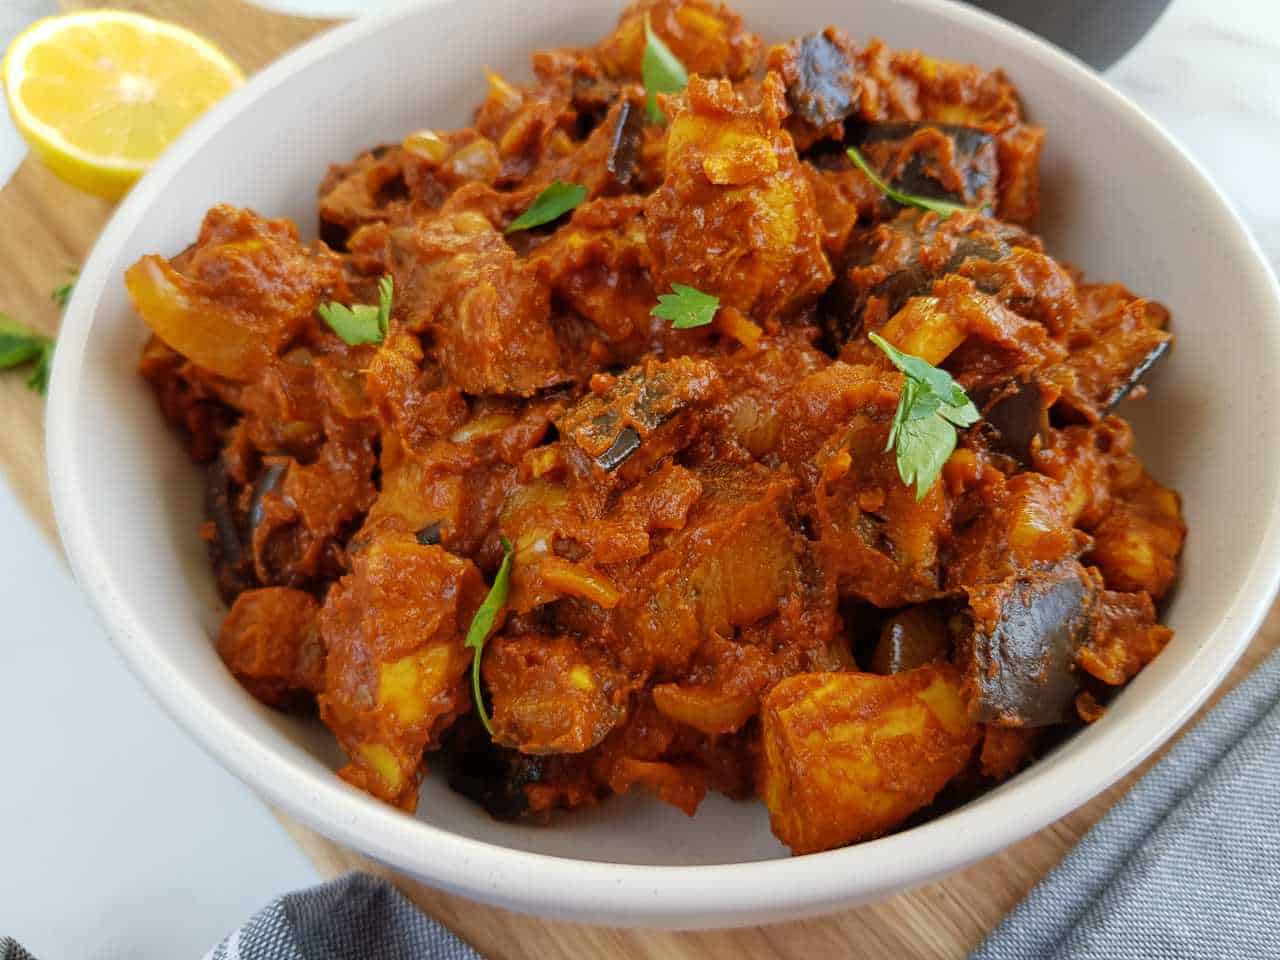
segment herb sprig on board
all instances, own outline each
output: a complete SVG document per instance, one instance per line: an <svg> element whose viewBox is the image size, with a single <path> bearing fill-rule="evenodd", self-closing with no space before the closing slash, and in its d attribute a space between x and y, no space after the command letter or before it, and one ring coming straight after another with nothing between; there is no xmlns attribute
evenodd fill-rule
<svg viewBox="0 0 1280 960"><path fill-rule="evenodd" d="M31 374L26 382L28 387L42 395L47 392L55 344L52 338L38 333L4 314L0 314L0 369L9 369L33 362Z"/></svg>

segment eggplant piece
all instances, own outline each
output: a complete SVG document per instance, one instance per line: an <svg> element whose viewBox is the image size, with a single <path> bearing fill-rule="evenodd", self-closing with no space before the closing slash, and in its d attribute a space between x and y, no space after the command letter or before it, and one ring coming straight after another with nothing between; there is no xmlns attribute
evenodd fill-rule
<svg viewBox="0 0 1280 960"><path fill-rule="evenodd" d="M1056 418L1065 422L1096 422L1111 413L1115 407L1135 390L1147 375L1169 352L1173 341L1172 334L1158 328L1120 329L1106 332L1093 344L1072 353L1064 364L1071 377L1053 409Z"/></svg>
<svg viewBox="0 0 1280 960"><path fill-rule="evenodd" d="M884 623L871 658L871 671L880 674L892 674L901 673L927 664L945 662L950 651L951 644L945 620L935 606L920 605L907 608L895 614Z"/></svg>
<svg viewBox="0 0 1280 960"><path fill-rule="evenodd" d="M1046 570L1016 574L1005 582L969 591L973 626L961 648L973 720L1005 726L1040 727L1069 721L1081 680L1076 665L1077 653L1089 636L1092 612L1097 594L1097 585L1076 560L1066 560Z"/></svg>
<svg viewBox="0 0 1280 960"><path fill-rule="evenodd" d="M249 552L246 548L247 536L235 507L238 491L223 461L220 457L207 468L205 482L204 515L213 524L214 536L209 542L208 547L219 593L225 603L231 604L240 593L258 585Z"/></svg>
<svg viewBox="0 0 1280 960"><path fill-rule="evenodd" d="M528 812L528 799L524 787L540 782L548 772L547 758L523 755L517 751L496 745L477 723L462 720L448 734L445 752L447 783L452 790L474 802L497 820L516 820Z"/></svg>
<svg viewBox="0 0 1280 960"><path fill-rule="evenodd" d="M640 101L628 99L620 104L616 121L610 142L610 148L606 160L607 169L619 187L627 188L632 185L638 168L645 121L644 106Z"/></svg>
<svg viewBox="0 0 1280 960"><path fill-rule="evenodd" d="M216 536L210 543L212 550L216 551L214 558L215 565L235 565L241 562L243 555L243 546L239 530L233 511L232 481L223 462L220 458L210 465L206 473L205 502L205 518L213 522Z"/></svg>
<svg viewBox="0 0 1280 960"><path fill-rule="evenodd" d="M1103 402L1103 416L1108 414L1137 387L1154 366L1166 356L1172 344L1172 338L1167 338L1156 341L1130 369L1121 382L1114 387Z"/></svg>
<svg viewBox="0 0 1280 960"><path fill-rule="evenodd" d="M713 364L685 357L670 361L649 360L618 375L603 393L589 394L561 416L556 425L564 442L571 466L577 475L591 477L604 486L631 482L663 458L683 449L698 434L695 410L718 399L724 390Z"/></svg>
<svg viewBox="0 0 1280 960"><path fill-rule="evenodd" d="M585 72L575 68L571 82L570 97L571 105L578 115L577 134L580 139L586 139L595 128L606 119L609 110L619 97L620 88L617 83L595 72Z"/></svg>
<svg viewBox="0 0 1280 960"><path fill-rule="evenodd" d="M287 469L288 462L277 462L266 464L254 483L248 515L249 521L249 538L252 539L252 533L261 523L265 516L264 498L276 490Z"/></svg>
<svg viewBox="0 0 1280 960"><path fill-rule="evenodd" d="M619 431L610 447L602 454L595 458L596 464L606 471L614 471L641 447L640 436L636 430L631 427L624 427Z"/></svg>
<svg viewBox="0 0 1280 960"><path fill-rule="evenodd" d="M1011 457L1027 469L1033 466L1032 457L1038 441L1042 445L1049 429L1048 409L1044 403L1044 396L1037 381L1030 379L1016 379L977 401L983 417L979 428L985 436L991 449Z"/></svg>
<svg viewBox="0 0 1280 960"><path fill-rule="evenodd" d="M986 217L961 219L954 217L940 223L934 218L925 218L922 210L905 209L894 219L851 234L835 281L821 303L819 313L830 347L836 350L861 333L865 308L872 297L883 299L888 317L902 308L911 297L929 294L936 280L973 260L998 261L1010 255L1012 248L1030 243L1031 237L1021 229ZM868 268L883 267L883 273Z"/></svg>
<svg viewBox="0 0 1280 960"><path fill-rule="evenodd" d="M862 87L858 73L854 51L846 36L830 27L823 31L794 39L770 57L770 68L779 70L786 86L786 97L793 113L814 128L820 129L845 120L857 109Z"/></svg>
<svg viewBox="0 0 1280 960"><path fill-rule="evenodd" d="M244 590L263 585L257 573L253 551L254 532L265 517L264 498L276 490L287 469L289 459L280 458L264 464L252 488L248 509L242 512L238 506L240 492L221 459L211 465L206 476L205 517L213 523L215 535L209 546L220 594L229 604Z"/></svg>
<svg viewBox="0 0 1280 960"><path fill-rule="evenodd" d="M952 124L918 122L846 124L846 142L859 147L870 165L893 187L905 193L979 208L996 205L999 173L997 142L994 137L980 129ZM953 169L946 171L943 166L949 159Z"/></svg>

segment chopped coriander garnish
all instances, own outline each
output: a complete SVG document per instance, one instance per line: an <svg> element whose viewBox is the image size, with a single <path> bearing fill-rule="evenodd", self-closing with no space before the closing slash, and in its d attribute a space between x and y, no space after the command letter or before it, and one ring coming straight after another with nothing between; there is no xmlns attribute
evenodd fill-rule
<svg viewBox="0 0 1280 960"><path fill-rule="evenodd" d="M379 282L379 306L361 304L349 306L334 302L321 304L317 309L318 314L341 339L349 345L381 343L387 334L394 290L392 276L386 275Z"/></svg>
<svg viewBox="0 0 1280 960"><path fill-rule="evenodd" d="M665 122L665 116L657 103L658 93L671 94L684 90L688 82L688 75L684 66L652 28L649 13L644 14L645 46L642 63L642 78L647 98L647 113L653 123Z"/></svg>
<svg viewBox="0 0 1280 960"><path fill-rule="evenodd" d="M48 385L55 344L52 338L40 334L0 313L0 369L8 369L34 362L31 374L26 383L29 388L41 394L46 393Z"/></svg>
<svg viewBox="0 0 1280 960"><path fill-rule="evenodd" d="M51 298L60 308L64 309L67 305L75 286L79 271L72 268L69 272L71 277L68 281L60 285L53 290L51 294Z"/></svg>
<svg viewBox="0 0 1280 960"><path fill-rule="evenodd" d="M506 603L509 591L510 574L513 552L510 542L504 537L501 541L505 553L489 592L474 616L466 635L465 646L474 649L472 676L473 696L478 714L486 730L493 736L493 729L481 692L481 661L483 649L497 617Z"/></svg>
<svg viewBox="0 0 1280 960"><path fill-rule="evenodd" d="M905 379L884 452L896 449L899 476L907 487L916 484L916 500L922 500L934 483L956 446L956 427L968 427L980 420L980 414L963 389L947 372L933 366L923 359L899 351L876 333L870 333L870 339L904 375Z"/></svg>
<svg viewBox="0 0 1280 960"><path fill-rule="evenodd" d="M706 325L711 323L719 307L719 298L683 284L672 284L672 293L659 296L658 303L651 311L652 316L662 319L670 320L674 329L687 329Z"/></svg>
<svg viewBox="0 0 1280 960"><path fill-rule="evenodd" d="M871 180L873 184L891 200L905 206L911 206L936 213L944 219L957 212L977 212L972 208L946 201L905 193L890 186L872 169L856 148L850 146L846 151L853 164Z"/></svg>
<svg viewBox="0 0 1280 960"><path fill-rule="evenodd" d="M583 186L556 180L539 194L530 206L503 231L508 234L549 223L575 208L586 198L588 190Z"/></svg>

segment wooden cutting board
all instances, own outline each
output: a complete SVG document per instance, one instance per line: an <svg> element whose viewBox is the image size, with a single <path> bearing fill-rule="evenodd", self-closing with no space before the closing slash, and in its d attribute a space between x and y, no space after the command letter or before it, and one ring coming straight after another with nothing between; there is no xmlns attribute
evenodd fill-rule
<svg viewBox="0 0 1280 960"><path fill-rule="evenodd" d="M875 958L954 958L966 955L1154 761L1072 814L1007 850L943 880L871 905L823 919L723 932L658 933L605 929L520 916L437 891L386 869L278 814L283 825L325 876L359 868L384 875L423 908L491 958L537 957L541 960L584 960L601 957L689 960L812 960L816 957ZM67 270L81 264L112 211L108 203L83 195L59 181L30 157L0 194L0 312L53 333L58 315L49 293L66 279ZM270 14L236 0L115 0L114 5L172 19L209 36L248 71L256 70L330 24ZM24 387L25 372L0 374L0 409L6 410L6 429L0 431L0 465L16 495L49 536L56 539L45 473L42 400ZM1274 608L1261 631L1214 701L1280 644L1280 613ZM66 9L99 4L62 0Z"/></svg>

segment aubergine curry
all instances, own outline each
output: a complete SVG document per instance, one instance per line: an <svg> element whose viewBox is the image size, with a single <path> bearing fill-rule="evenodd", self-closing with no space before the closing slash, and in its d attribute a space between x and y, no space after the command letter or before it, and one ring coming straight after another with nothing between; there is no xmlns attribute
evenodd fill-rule
<svg viewBox="0 0 1280 960"><path fill-rule="evenodd" d="M1107 700L1170 641L1154 608L1173 583L1185 533L1178 496L1146 473L1116 407L1171 345L1166 309L1113 283L1094 283L1051 256L1035 233L1043 130L1028 123L1008 77L824 30L767 49L731 10L702 0L641 0L595 48L537 52L526 86L494 75L468 129L423 129L329 169L318 188L319 241L303 242L293 224L223 205L208 211L195 243L171 258L144 256L125 276L134 307L152 331L140 369L208 479L203 538L229 608L216 645L230 672L261 702L317 712L350 759L339 775L386 802L412 812L428 765L495 816L538 819L642 786L691 815L709 789L765 802L778 838L799 854L870 839L953 806L1012 774L1070 731L1103 715Z"/></svg>

